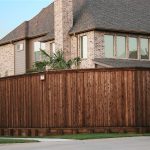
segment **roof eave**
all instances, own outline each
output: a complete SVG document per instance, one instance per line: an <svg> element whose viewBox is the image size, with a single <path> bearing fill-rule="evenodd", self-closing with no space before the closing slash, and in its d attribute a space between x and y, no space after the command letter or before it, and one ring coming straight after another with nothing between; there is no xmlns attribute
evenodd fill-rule
<svg viewBox="0 0 150 150"><path fill-rule="evenodd" d="M75 32L71 31L70 30L69 35L81 34L86 32L95 31L110 32L112 32L125 33L130 34L134 34L149 35L150 37L150 32L141 31L131 30L124 30L112 29L108 28L110 29L104 28L91 28L91 29L76 31Z"/></svg>
<svg viewBox="0 0 150 150"><path fill-rule="evenodd" d="M45 40L41 40L38 42L43 42L54 41L56 39L54 38L50 38Z"/></svg>
<svg viewBox="0 0 150 150"><path fill-rule="evenodd" d="M37 35L29 37L24 37L16 39L13 40L0 43L0 47L1 46L14 43L22 40L27 40L41 37L46 35L48 33L44 33L44 34Z"/></svg>
<svg viewBox="0 0 150 150"><path fill-rule="evenodd" d="M0 47L1 46L9 44L12 44L19 41L24 40L28 39L26 38L28 37L23 37L21 38L20 38L13 40L0 43Z"/></svg>

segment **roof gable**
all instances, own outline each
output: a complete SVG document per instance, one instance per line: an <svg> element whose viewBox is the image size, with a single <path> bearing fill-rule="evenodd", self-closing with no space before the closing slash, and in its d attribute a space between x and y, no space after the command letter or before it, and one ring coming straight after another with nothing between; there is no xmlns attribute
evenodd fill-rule
<svg viewBox="0 0 150 150"><path fill-rule="evenodd" d="M150 34L150 10L149 8L150 4L150 0L73 0L73 26L71 30L70 29L70 34L84 32L90 30L99 30L114 31L134 33L145 34ZM45 41L50 39L54 39L54 3L52 3L52 4L45 8L36 16L29 21L24 23L19 26L14 30L7 35L1 40L0 41L0 45L17 40L21 39L22 38L33 38L39 36L45 36L43 40Z"/></svg>
<svg viewBox="0 0 150 150"><path fill-rule="evenodd" d="M23 23L7 35L2 39L0 41L0 45L6 44L12 42L27 38L34 38L34 37L46 35L48 32L49 34L49 35L53 37L54 35L54 2L47 7L43 9L42 10L41 12L30 20Z"/></svg>
<svg viewBox="0 0 150 150"><path fill-rule="evenodd" d="M39 14L29 21L28 28L29 28L28 33L28 37L32 38L30 37L32 37L41 35L46 34L49 32L50 34L54 35L54 3L52 3L52 4L42 10Z"/></svg>
<svg viewBox="0 0 150 150"><path fill-rule="evenodd" d="M19 39L24 39L27 35L28 22L24 22L11 32L2 39L0 40L0 44L3 43L4 44L11 43L13 39L15 41Z"/></svg>

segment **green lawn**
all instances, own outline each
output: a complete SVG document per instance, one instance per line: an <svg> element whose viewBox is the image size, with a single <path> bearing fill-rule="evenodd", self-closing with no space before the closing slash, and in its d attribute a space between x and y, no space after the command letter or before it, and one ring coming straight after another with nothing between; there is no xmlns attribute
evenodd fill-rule
<svg viewBox="0 0 150 150"><path fill-rule="evenodd" d="M124 133L111 133L105 134L107 133L102 134L104 133L100 133L98 134L82 134L66 135L53 136L39 137L26 137L29 138L49 138L53 139L51 138L56 139L54 138L61 139L69 139L82 140L95 139L99 139L114 138L129 137L135 137L146 136L150 136L150 133L144 134L136 134L132 133L134 134ZM27 140L21 139L23 140L13 139L2 139L2 136L0 139L0 144L3 143L23 143L36 142L38 141ZM16 138L14 137L6 137L9 138ZM25 138L23 137L18 137L21 138Z"/></svg>
<svg viewBox="0 0 150 150"><path fill-rule="evenodd" d="M37 142L39 141L32 140L28 140L14 139L0 139L0 144L7 144L20 143L28 143Z"/></svg>
<svg viewBox="0 0 150 150"><path fill-rule="evenodd" d="M149 134L121 134L113 133L111 134L82 134L68 135L57 136L49 137L50 138L54 138L69 139L83 140L92 139L98 139L113 138L127 137L131 137L146 136L150 136L150 132Z"/></svg>

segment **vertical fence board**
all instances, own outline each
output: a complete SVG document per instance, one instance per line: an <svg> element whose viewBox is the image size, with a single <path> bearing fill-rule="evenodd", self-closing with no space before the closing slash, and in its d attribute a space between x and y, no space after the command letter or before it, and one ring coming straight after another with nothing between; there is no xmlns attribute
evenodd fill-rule
<svg viewBox="0 0 150 150"><path fill-rule="evenodd" d="M100 127L150 127L150 70L134 69L115 69L117 70L105 69L96 70L91 70L57 71L35 74L10 77L0 79L0 128L69 128ZM40 76L41 74L45 75L45 80L41 81Z"/></svg>

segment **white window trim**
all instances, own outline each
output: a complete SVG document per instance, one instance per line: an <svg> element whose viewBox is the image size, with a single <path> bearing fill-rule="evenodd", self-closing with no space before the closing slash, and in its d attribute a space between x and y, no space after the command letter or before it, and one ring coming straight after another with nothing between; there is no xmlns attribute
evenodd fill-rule
<svg viewBox="0 0 150 150"><path fill-rule="evenodd" d="M86 34L84 34L79 37L79 43L80 43L80 57L81 57L81 59L83 59L83 60L85 59L85 60L88 59L88 36ZM84 56L84 50L82 50L82 39L83 39L83 37L86 37L86 39L87 41L86 41L86 56ZM83 53L83 54L82 53ZM82 55L83 55L83 56Z"/></svg>
<svg viewBox="0 0 150 150"><path fill-rule="evenodd" d="M34 61L41 61L42 59L41 54L40 56L40 60L35 60L35 52L40 52L42 50L46 50L46 49L42 49L42 44L46 44L44 43L42 43L38 41L35 41L34 44ZM40 45L38 45L38 50L35 50L35 45L36 43ZM46 46L44 47L46 48Z"/></svg>
<svg viewBox="0 0 150 150"><path fill-rule="evenodd" d="M15 46L17 51L20 52L18 51L23 51L24 49L24 43L17 43L16 46ZM18 48L19 45L19 50Z"/></svg>
<svg viewBox="0 0 150 150"><path fill-rule="evenodd" d="M50 54L55 54L56 52L55 42L51 42L50 45Z"/></svg>

